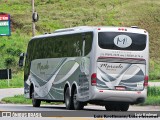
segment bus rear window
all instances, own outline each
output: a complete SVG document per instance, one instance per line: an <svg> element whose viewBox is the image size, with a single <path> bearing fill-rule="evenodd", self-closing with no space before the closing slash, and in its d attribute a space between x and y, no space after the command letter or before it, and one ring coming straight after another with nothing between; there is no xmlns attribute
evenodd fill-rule
<svg viewBox="0 0 160 120"><path fill-rule="evenodd" d="M100 47L104 49L121 50L126 50L137 51L141 51L145 49L146 45L146 35L142 34L121 32L99 32L98 35L98 43Z"/></svg>

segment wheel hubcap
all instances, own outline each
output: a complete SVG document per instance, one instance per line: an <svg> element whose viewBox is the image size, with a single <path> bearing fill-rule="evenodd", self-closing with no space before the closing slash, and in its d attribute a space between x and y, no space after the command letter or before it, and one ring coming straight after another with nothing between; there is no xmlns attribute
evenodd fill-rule
<svg viewBox="0 0 160 120"><path fill-rule="evenodd" d="M68 106L69 103L69 99L66 95L66 101L65 101Z"/></svg>
<svg viewBox="0 0 160 120"><path fill-rule="evenodd" d="M65 95L65 103L67 107L69 104L69 95L68 90Z"/></svg>
<svg viewBox="0 0 160 120"><path fill-rule="evenodd" d="M75 107L76 106L77 106L78 103L76 99L77 94L74 94L73 99Z"/></svg>

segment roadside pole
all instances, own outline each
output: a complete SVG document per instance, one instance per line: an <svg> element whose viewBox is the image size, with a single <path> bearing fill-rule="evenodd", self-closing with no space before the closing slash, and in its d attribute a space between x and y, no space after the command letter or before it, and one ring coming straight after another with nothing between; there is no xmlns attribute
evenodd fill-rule
<svg viewBox="0 0 160 120"><path fill-rule="evenodd" d="M34 38L35 34L35 23L32 19L32 35ZM35 11L34 8L34 0L32 0L32 15L33 15Z"/></svg>
<svg viewBox="0 0 160 120"><path fill-rule="evenodd" d="M34 0L32 0L32 37L36 36L35 35L35 21L36 23L39 19L38 13L35 11Z"/></svg>
<svg viewBox="0 0 160 120"><path fill-rule="evenodd" d="M10 86L9 77L9 69L7 69L8 81L8 88Z"/></svg>

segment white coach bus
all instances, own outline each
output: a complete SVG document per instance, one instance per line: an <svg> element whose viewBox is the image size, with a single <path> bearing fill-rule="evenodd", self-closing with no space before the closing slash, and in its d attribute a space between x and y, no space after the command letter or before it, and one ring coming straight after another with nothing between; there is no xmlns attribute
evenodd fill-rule
<svg viewBox="0 0 160 120"><path fill-rule="evenodd" d="M148 74L149 50L149 39L148 32L142 29L125 27L99 27L82 26L78 27L56 30L54 33L37 36L31 39L28 45L25 61L24 74L24 97L32 99L33 107L39 107L42 101L50 102L59 101L64 102L67 109L73 109L77 110L82 109L87 103L105 106L107 111L127 111L130 104L136 104L144 102L147 96ZM21 54L19 64L21 67L23 64L24 54Z"/></svg>

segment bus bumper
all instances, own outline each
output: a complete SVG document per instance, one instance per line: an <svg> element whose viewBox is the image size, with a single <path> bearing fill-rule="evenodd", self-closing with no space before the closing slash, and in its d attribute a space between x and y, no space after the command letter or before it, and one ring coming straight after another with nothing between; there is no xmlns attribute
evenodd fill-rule
<svg viewBox="0 0 160 120"><path fill-rule="evenodd" d="M125 91L109 90L98 90L98 89L91 93L93 94L90 97L90 101L97 103L98 101L103 103L105 104L107 102L126 102L131 104L135 104L142 103L144 102L147 96L147 90L146 88L142 91Z"/></svg>

